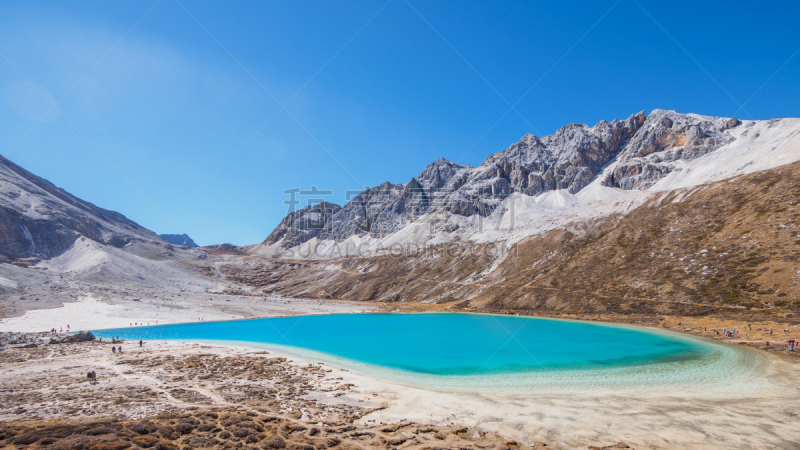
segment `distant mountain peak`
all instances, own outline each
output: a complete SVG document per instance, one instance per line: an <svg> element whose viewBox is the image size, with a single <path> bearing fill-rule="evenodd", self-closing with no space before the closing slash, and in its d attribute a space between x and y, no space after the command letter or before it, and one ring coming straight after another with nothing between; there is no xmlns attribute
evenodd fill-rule
<svg viewBox="0 0 800 450"><path fill-rule="evenodd" d="M170 244L183 246L190 247L194 248L199 246L186 234L160 234L159 236Z"/></svg>

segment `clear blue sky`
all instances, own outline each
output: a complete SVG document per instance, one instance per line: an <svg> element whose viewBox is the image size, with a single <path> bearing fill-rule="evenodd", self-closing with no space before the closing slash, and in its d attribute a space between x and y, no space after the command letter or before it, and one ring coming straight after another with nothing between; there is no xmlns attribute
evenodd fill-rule
<svg viewBox="0 0 800 450"><path fill-rule="evenodd" d="M438 157L475 166L529 132L544 136L571 122L592 124L658 108L748 119L800 116L800 2L599 1L595 2L350 1L214 2L184 0L104 2L2 2L0 15L0 154L86 200L118 212L159 233L189 233L200 245L220 243L250 244L262 241L286 213L284 189L317 187L335 192L328 200L343 204L345 191L388 181L405 183Z"/></svg>

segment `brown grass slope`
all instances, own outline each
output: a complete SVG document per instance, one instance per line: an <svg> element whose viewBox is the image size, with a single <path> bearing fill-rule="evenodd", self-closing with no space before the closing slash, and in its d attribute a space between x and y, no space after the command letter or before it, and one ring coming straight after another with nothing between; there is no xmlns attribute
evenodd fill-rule
<svg viewBox="0 0 800 450"><path fill-rule="evenodd" d="M259 292L278 292L285 295L356 300L456 302L481 310L504 311L631 314L636 313L703 315L715 313L790 317L800 311L800 231L797 226L800 215L800 163L692 188L654 194L632 213L576 223L526 239L513 246L499 265L492 246L457 242L409 255L313 261L258 260L222 267L225 275L258 288Z"/></svg>
<svg viewBox="0 0 800 450"><path fill-rule="evenodd" d="M286 296L367 301L383 301L396 302L417 301L446 302L469 297L483 278L481 274L494 260L493 246L458 243L447 247L442 246L408 255L388 255L366 258L347 258L323 261L291 261L276 259L252 259L246 264L233 263L222 267L220 271L231 279L259 288L259 292L276 292Z"/></svg>

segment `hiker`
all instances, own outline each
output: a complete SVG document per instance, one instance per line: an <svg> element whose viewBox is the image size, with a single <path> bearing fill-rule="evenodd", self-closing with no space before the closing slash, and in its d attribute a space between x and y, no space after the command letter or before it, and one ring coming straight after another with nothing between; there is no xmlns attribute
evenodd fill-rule
<svg viewBox="0 0 800 450"><path fill-rule="evenodd" d="M140 348L143 346L143 340L140 340L139 344Z"/></svg>
<svg viewBox="0 0 800 450"><path fill-rule="evenodd" d="M114 346L112 346L112 354L116 354L116 347Z"/></svg>
<svg viewBox="0 0 800 450"><path fill-rule="evenodd" d="M767 341L766 344L766 348L769 348L769 341Z"/></svg>
<svg viewBox="0 0 800 450"><path fill-rule="evenodd" d="M87 373L87 378L92 384L96 383L96 375L94 371L91 371Z"/></svg>
<svg viewBox="0 0 800 450"><path fill-rule="evenodd" d="M121 353L122 353L122 349L121 344L118 348L118 352Z"/></svg>

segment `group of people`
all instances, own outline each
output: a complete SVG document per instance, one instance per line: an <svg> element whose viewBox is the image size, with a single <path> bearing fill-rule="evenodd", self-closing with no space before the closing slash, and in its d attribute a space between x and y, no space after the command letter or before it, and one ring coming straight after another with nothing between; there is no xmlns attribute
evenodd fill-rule
<svg viewBox="0 0 800 450"><path fill-rule="evenodd" d="M55 327L50 330L51 334L55 335L55 334L64 332L64 328L62 327L61 327L57 330ZM70 331L70 325L68 324L67 323L66 327L68 334Z"/></svg>
<svg viewBox="0 0 800 450"><path fill-rule="evenodd" d="M739 334L739 330L735 329L731 330L723 329L722 334L726 337L733 337ZM795 347L799 341L793 339L787 340L788 346L788 351L793 352ZM773 330L765 327L758 327L755 331L769 332L769 336L773 336ZM752 325L748 322L748 329L752 332ZM718 335L720 335L720 330L711 330ZM769 348L770 346L770 342L766 340L766 347ZM784 332L789 332L789 329L784 329Z"/></svg>
<svg viewBox="0 0 800 450"><path fill-rule="evenodd" d="M122 346L120 345L118 346L112 346L112 353L122 353ZM116 338L112 338L112 343L118 343L123 341L119 339L118 335ZM143 340L139 340L139 347L143 347Z"/></svg>

